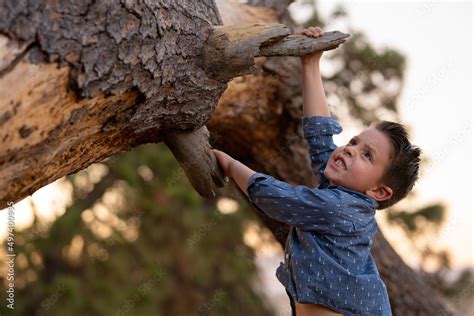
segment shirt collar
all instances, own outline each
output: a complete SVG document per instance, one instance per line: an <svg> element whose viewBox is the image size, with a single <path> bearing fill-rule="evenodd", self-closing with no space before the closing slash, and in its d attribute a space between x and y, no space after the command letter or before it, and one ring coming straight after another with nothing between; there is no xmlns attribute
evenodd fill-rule
<svg viewBox="0 0 474 316"><path fill-rule="evenodd" d="M374 209L374 213L376 208L377 209L379 205L377 201L371 197L363 193L338 185L333 185L329 184L327 188L338 189L344 191L352 195L356 195L367 203L369 207Z"/></svg>

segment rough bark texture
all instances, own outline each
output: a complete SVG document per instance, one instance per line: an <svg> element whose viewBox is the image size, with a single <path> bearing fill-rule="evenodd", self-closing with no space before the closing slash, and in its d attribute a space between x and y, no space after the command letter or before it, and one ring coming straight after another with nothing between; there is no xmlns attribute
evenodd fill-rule
<svg viewBox="0 0 474 316"><path fill-rule="evenodd" d="M2 86L0 106L0 208L10 201L15 202L45 185L67 174L73 173L107 157L145 142L158 142L172 136L174 131L195 130L197 134L186 139L203 139L197 130L205 124L213 112L220 96L231 78L249 72L255 57L262 54L260 48L270 49L290 31L282 24L244 26L231 28L219 27L221 20L213 1L162 1L158 2L112 1L15 1L1 0L0 5L0 58L0 86ZM211 197L222 182L212 154L208 147L196 143L179 159L182 164L195 166L186 173L191 182L201 195ZM320 38L303 40L306 44L291 52L297 54L323 49ZM176 153L186 150L186 142L169 140L170 148ZM292 45L284 45L271 50L283 55L288 54ZM338 34L340 40L346 35Z"/></svg>
<svg viewBox="0 0 474 316"><path fill-rule="evenodd" d="M141 143L162 141L164 132L175 129L193 129L202 126L210 117L220 95L226 86L224 81L218 81L208 76L201 65L200 53L212 27L221 23L213 1L166 1L141 3L132 1L14 1L1 0L0 5L0 31L3 40L0 80L1 91L0 112L0 193L1 208L8 201L17 201L41 187L63 176L74 172L123 150L127 150Z"/></svg>
<svg viewBox="0 0 474 316"><path fill-rule="evenodd" d="M200 54L204 43L212 26L220 24L219 15L212 0L204 1L174 1L146 2L142 3L133 1L32 1L25 5L25 1L11 1L3 0L0 7L0 31L11 38L28 42L35 40L35 43L46 56L49 62L58 61L63 65L67 63L72 69L70 76L72 84L81 97L94 97L104 93L118 95L135 88L147 97L147 101L136 110L129 123L139 123L138 131L143 130L156 121L161 121L174 128L187 128L196 126L196 119L205 121L208 117L201 112L212 112L216 98L225 86L220 82L208 78L198 63ZM171 115L181 111L183 115ZM147 121L143 122L143 116L147 116ZM195 104L198 98L201 104Z"/></svg>

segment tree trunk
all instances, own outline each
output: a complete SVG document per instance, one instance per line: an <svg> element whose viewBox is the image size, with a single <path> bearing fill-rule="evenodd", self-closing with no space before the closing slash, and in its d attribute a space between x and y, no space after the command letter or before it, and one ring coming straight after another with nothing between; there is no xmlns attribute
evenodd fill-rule
<svg viewBox="0 0 474 316"><path fill-rule="evenodd" d="M195 188L204 196L212 196L224 179L210 150L206 122L211 132L211 142L253 168L289 182L317 185L310 170L300 124L302 114L298 60L293 59L260 57L254 61L254 57L269 56L299 55L337 47L348 35L335 32L317 39L289 35L290 31L283 25L275 24L282 16L281 5L278 10L246 6L232 1L218 1L222 19L213 0L141 2L101 0L93 1L38 0L28 1L0 0L0 208L6 207L8 201L16 202L43 186L63 176L85 168L91 164L144 143L165 141L174 153ZM387 244L373 249L389 291L395 315L405 315L415 311L428 314L448 314L439 299L416 274L402 263L394 267L389 264L399 258ZM261 218L281 244L286 239L287 227L267 218ZM420 280L416 287L404 287L409 282L389 277L401 273L408 280ZM223 95L229 81L234 77L256 72L260 75L240 77L232 81ZM381 245L386 242L380 234L375 241ZM417 300L408 300L409 295Z"/></svg>
<svg viewBox="0 0 474 316"><path fill-rule="evenodd" d="M138 3L130 1L52 1L40 0L31 2L0 0L0 33L3 33L2 58L0 77L1 92L0 111L0 193L0 209L8 201L16 202L41 187L65 175L81 170L92 163L147 142L159 142L164 140L164 135L172 130L199 128L208 120L226 84L207 75L200 64L203 45L214 25L222 24L212 0L179 2L169 1Z"/></svg>
<svg viewBox="0 0 474 316"><path fill-rule="evenodd" d="M0 208L5 207L8 201L15 202L54 180L82 169L95 162L143 143L166 141L185 167L186 174L201 195L212 198L217 187L222 186L224 178L208 145L205 124L212 114L219 98L231 78L253 72L254 57L265 55L299 55L314 51L331 49L343 42L348 35L336 32L319 39L310 39L303 36L287 36L291 33L286 26L279 24L264 24L223 27L213 0L176 2L171 0L141 3L108 0L75 2L38 0L33 3L0 0L0 55L2 59L0 66L0 166ZM185 144L191 140L197 140L193 147ZM180 130L181 137L174 136Z"/></svg>

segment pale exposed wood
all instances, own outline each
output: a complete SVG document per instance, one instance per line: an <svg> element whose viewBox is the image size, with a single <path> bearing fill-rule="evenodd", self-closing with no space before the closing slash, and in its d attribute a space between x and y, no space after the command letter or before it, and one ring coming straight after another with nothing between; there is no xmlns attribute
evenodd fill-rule
<svg viewBox="0 0 474 316"><path fill-rule="evenodd" d="M9 39L9 38L2 34L0 34L0 77L4 71L9 67L13 66L15 60L20 57L26 50L30 42L21 42L14 40Z"/></svg>
<svg viewBox="0 0 474 316"><path fill-rule="evenodd" d="M16 201L43 186L65 175L83 168L94 162L101 160L131 145L133 139L125 137L126 131L107 130L107 121L134 107L139 97L138 93L132 92L118 96L98 96L92 100L80 99L68 88L69 67L59 67L55 64L32 64L28 62L30 55L26 54L8 74L0 78L0 200L3 204L9 201Z"/></svg>
<svg viewBox="0 0 474 316"><path fill-rule="evenodd" d="M224 25L242 25L260 23L274 23L278 20L278 16L275 10L267 8L252 6L244 5L237 0L216 0L216 4L218 9Z"/></svg>

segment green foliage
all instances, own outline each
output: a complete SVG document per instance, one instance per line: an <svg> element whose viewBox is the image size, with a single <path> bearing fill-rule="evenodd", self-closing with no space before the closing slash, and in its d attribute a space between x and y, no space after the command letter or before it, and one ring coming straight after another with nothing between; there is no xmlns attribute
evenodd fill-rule
<svg viewBox="0 0 474 316"><path fill-rule="evenodd" d="M271 315L254 290L255 265L253 251L243 243L243 224L254 217L250 212L241 209L234 213L224 215L217 210L215 200L204 200L193 190L172 155L164 145L147 145L108 160L101 168L107 165L108 172L93 187L80 185L79 177L88 178L95 171L92 167L68 179L74 183L74 203L67 208L65 213L48 226L37 219L29 229L17 233L16 252L23 255L25 263L16 266L16 312L20 315L183 315ZM6 306L2 304L0 312L7 312Z"/></svg>
<svg viewBox="0 0 474 316"><path fill-rule="evenodd" d="M474 271L468 268L461 271L459 275L452 284L446 285L442 290L443 294L458 303L463 300L467 298L472 300L474 296Z"/></svg>
<svg viewBox="0 0 474 316"><path fill-rule="evenodd" d="M330 75L324 78L326 95L331 99L338 100L333 106L334 114L339 115L338 108L348 108L353 119L361 121L365 126L382 117L389 117L393 120L398 120L397 101L400 95L406 63L405 57L397 51L388 47L377 49L369 42L364 34L356 30L350 29L344 31L351 35L344 44L334 50L324 54L335 68ZM312 10L313 14L308 20L303 22L303 26L319 26L325 29L327 24L318 14L314 1L304 1L306 10ZM348 17L344 7L340 6L331 14L332 20Z"/></svg>
<svg viewBox="0 0 474 316"><path fill-rule="evenodd" d="M409 234L415 235L425 233L427 229L427 225L431 225L432 228L437 231L439 229L445 218L445 207L441 204L434 204L419 209L411 212L405 211L398 211L391 209L387 211L387 219L391 224L396 223L402 226L407 230Z"/></svg>

